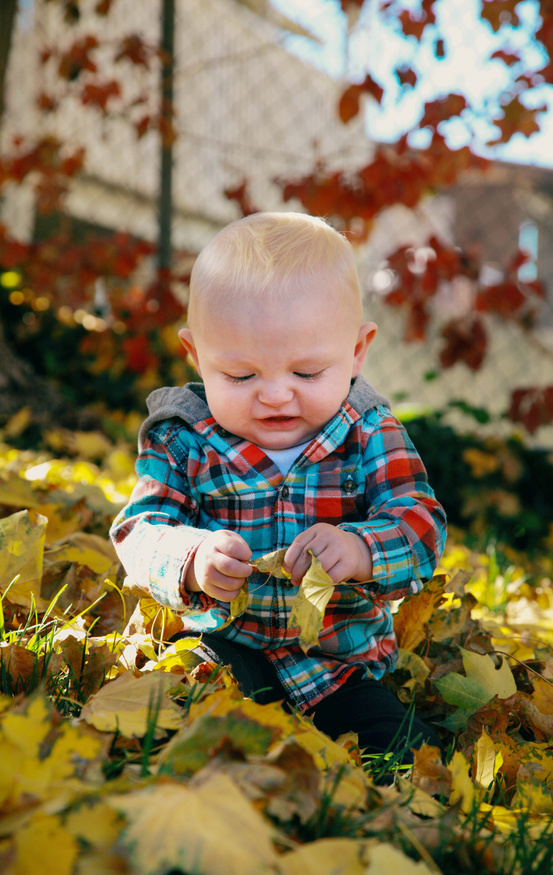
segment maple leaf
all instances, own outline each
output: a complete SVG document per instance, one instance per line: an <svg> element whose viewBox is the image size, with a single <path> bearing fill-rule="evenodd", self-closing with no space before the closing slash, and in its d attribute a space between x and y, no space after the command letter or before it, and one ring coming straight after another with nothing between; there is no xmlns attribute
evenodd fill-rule
<svg viewBox="0 0 553 875"><path fill-rule="evenodd" d="M519 54L514 52L502 49L496 51L491 55L491 59L498 59L508 66L512 66L520 62L521 58Z"/></svg>
<svg viewBox="0 0 553 875"><path fill-rule="evenodd" d="M451 367L461 360L473 371L479 370L483 364L488 343L487 331L481 319L474 317L461 320L451 321L444 326L440 333L446 342L440 353L440 361L443 368Z"/></svg>
<svg viewBox="0 0 553 875"><path fill-rule="evenodd" d="M94 50L98 48L99 43L96 37L89 35L74 42L68 50L61 55L58 68L59 75L64 78L70 81L77 79L84 70L94 73L97 72L97 66L91 56Z"/></svg>
<svg viewBox="0 0 553 875"><path fill-rule="evenodd" d="M496 667L490 655L477 653L461 648L463 663L466 672L465 677L453 671L443 678L434 680L434 684L439 691L444 700L467 713L473 712L496 696L503 699L508 698L517 692L516 684L510 668L506 660L502 659L500 669Z"/></svg>
<svg viewBox="0 0 553 875"><path fill-rule="evenodd" d="M248 190L248 182L245 178L239 185L232 187L226 188L223 193L230 200L235 200L239 206L243 216L247 216L259 211L259 208L254 205Z"/></svg>
<svg viewBox="0 0 553 875"><path fill-rule="evenodd" d="M534 108L528 108L521 101L519 95L515 95L507 104L503 106L503 117L494 120L495 126L499 128L500 132L496 139L489 141L487 145L496 145L499 143L507 143L515 134L519 133L528 138L539 131L540 127L537 117L540 113L545 113L548 109L547 103Z"/></svg>
<svg viewBox="0 0 553 875"><path fill-rule="evenodd" d="M399 647L407 651L413 651L428 635L428 624L436 609L443 602L447 579L446 575L435 575L416 596L409 596L403 600L394 618L394 629Z"/></svg>
<svg viewBox="0 0 553 875"><path fill-rule="evenodd" d="M521 23L516 10L520 0L482 0L482 5L480 14L482 18L489 23L494 32L498 32L503 24L510 24L515 28Z"/></svg>
<svg viewBox="0 0 553 875"><path fill-rule="evenodd" d="M395 73L401 86L409 86L414 88L418 80L417 75L413 69L409 67L401 66L396 69Z"/></svg>
<svg viewBox="0 0 553 875"><path fill-rule="evenodd" d="M200 871L206 875L258 875L278 870L278 858L272 843L274 829L251 804L244 794L229 777L223 774L213 774L200 783L190 787L168 781L158 785L111 797L108 802L127 819L127 826L121 834L121 846L128 851L133 872L142 875L180 870L184 872Z"/></svg>
<svg viewBox="0 0 553 875"><path fill-rule="evenodd" d="M313 841L283 855L279 862L281 875L324 875L324 873L333 873L333 875L365 875L369 871L366 866L368 852L364 851L358 840L342 837L331 837ZM381 869L381 873L395 870L391 869ZM404 875L409 875L408 867ZM396 870L404 873L403 868ZM425 875L422 871L418 875Z"/></svg>
<svg viewBox="0 0 553 875"><path fill-rule="evenodd" d="M411 778L413 785L431 796L441 796L446 798L450 795L452 777L450 771L443 765L441 753L438 749L427 744L423 744L420 748L414 750L413 770Z"/></svg>
<svg viewBox="0 0 553 875"><path fill-rule="evenodd" d="M150 59L153 53L151 49L139 34L131 34L124 37L121 42L119 49L115 55L114 61L127 60L137 66L141 66L147 69L150 67Z"/></svg>
<svg viewBox="0 0 553 875"><path fill-rule="evenodd" d="M155 718L156 732L158 736L164 729L178 729L182 721L182 709L167 697L167 692L176 686L175 678L169 673L159 672L148 672L136 678L131 672L125 672L104 686L88 700L81 713L81 718L103 732L119 732L126 737L143 737L147 732L150 720Z"/></svg>
<svg viewBox="0 0 553 875"><path fill-rule="evenodd" d="M398 20L405 36L413 36L419 43L427 26L436 22L436 16L433 8L436 0L422 0L421 7L421 15L417 17L408 10L403 10L398 16Z"/></svg>
<svg viewBox="0 0 553 875"><path fill-rule="evenodd" d="M325 609L334 592L335 585L330 577L325 571L317 557L309 550L312 559L310 567L302 579L297 595L294 601L288 622L289 628L300 627L299 642L302 649L305 653L313 646L317 644L319 633L322 627Z"/></svg>
<svg viewBox="0 0 553 875"><path fill-rule="evenodd" d="M34 511L23 510L0 520L0 592L4 593L9 586L9 601L30 608L36 606L43 613L48 606L41 597L41 585L44 546L47 518Z"/></svg>
<svg viewBox="0 0 553 875"><path fill-rule="evenodd" d="M512 391L508 416L511 421L522 423L531 435L541 426L553 422L553 385L544 387L519 388Z"/></svg>
<svg viewBox="0 0 553 875"><path fill-rule="evenodd" d="M364 94L369 94L380 104L384 91L368 73L362 83L350 85L342 94L339 100L338 107L338 113L342 122L347 123L359 113L361 97Z"/></svg>
<svg viewBox="0 0 553 875"><path fill-rule="evenodd" d="M117 81L112 79L103 83L96 82L87 83L81 91L81 99L83 104L97 107L104 112L107 110L107 104L112 100L121 96L121 88Z"/></svg>
<svg viewBox="0 0 553 875"><path fill-rule="evenodd" d="M454 117L460 116L463 110L467 109L468 105L464 96L460 94L452 93L443 98L425 103L423 115L419 123L419 127L437 127L439 123Z"/></svg>

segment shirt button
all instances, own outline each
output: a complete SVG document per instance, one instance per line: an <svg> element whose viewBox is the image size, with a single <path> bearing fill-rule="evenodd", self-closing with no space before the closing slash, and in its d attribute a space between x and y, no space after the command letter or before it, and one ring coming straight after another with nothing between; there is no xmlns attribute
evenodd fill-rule
<svg viewBox="0 0 553 875"><path fill-rule="evenodd" d="M290 491L288 486L284 484L281 491L281 495L283 499L287 499L289 496Z"/></svg>
<svg viewBox="0 0 553 875"><path fill-rule="evenodd" d="M343 486L343 490L348 494L350 494L354 492L356 487L354 480L351 478L349 478L344 481Z"/></svg>

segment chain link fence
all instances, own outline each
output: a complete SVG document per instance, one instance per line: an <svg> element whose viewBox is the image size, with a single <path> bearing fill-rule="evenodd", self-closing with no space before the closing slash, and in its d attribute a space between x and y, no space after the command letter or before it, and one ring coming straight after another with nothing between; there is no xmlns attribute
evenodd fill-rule
<svg viewBox="0 0 553 875"><path fill-rule="evenodd" d="M476 425L460 408L485 408L499 417L509 406L510 393L515 387L553 385L553 170L538 166L500 162L484 177L473 177L420 203L413 211L399 205L380 214L366 244L359 248L359 268L368 314L381 328L366 364L366 376L397 405L444 409L451 401L461 401L449 414L462 428ZM384 69L391 51L403 50L405 43L386 47L377 31L365 28L372 40L364 49L361 34L346 53L346 26L334 3L321 2L315 15L304 13L299 23L317 37L293 36L271 20L248 7L271 12L269 4L231 0L178 0L176 5L174 101L177 138L174 147L172 235L176 262L185 262L220 228L240 215L238 204L223 193L246 182L253 207L263 209L302 209L298 201L283 202L278 178L301 177L321 161L328 169L366 166L375 150L371 135L385 136L386 107L378 116L361 113L346 125L338 120L337 105L347 73L354 76L361 51L374 51ZM137 129L159 96L159 61L154 59L149 67L121 63L113 73L122 80L125 100L134 104L129 112L81 105L68 94L46 115L36 109L37 94L56 90L39 63L40 53L50 47L60 50L95 25L106 51L116 38L133 31L155 46L160 36L161 2L118 1L103 24L90 14L93 3L81 3L81 21L71 29L64 23L59 4L27 0L21 6L10 59L2 148L8 148L13 134L51 133L88 149L85 169L72 186L66 208L77 223L126 232L156 242L159 178L159 134L152 129L137 139ZM490 347L484 366L475 372L461 362L442 373L437 365L441 343L439 327L453 313L471 307L471 290L461 283L443 290L437 299L436 326L424 342L406 343L403 338L404 315L385 303L392 280L385 258L402 244L423 250L432 234L447 244L477 248L490 276L500 276L521 243L534 254L529 266L545 283L548 299L540 316L538 333L528 333L513 323L496 320L490 327ZM1 218L16 237L28 241L37 230L32 190L25 184L7 190L1 205ZM441 5L453 13L455 39L470 57L472 35L461 24L471 5L464 0L447 0ZM543 427L535 435L536 442L553 448L553 429ZM303 5L278 2L281 14L300 13ZM494 420L493 430L508 427ZM444 77L443 88L456 87Z"/></svg>

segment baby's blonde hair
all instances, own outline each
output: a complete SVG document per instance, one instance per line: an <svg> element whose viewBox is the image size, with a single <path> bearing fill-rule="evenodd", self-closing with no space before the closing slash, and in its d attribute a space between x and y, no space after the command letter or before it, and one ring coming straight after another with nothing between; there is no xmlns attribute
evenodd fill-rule
<svg viewBox="0 0 553 875"><path fill-rule="evenodd" d="M219 232L202 250L196 260L191 274L188 319L192 328L199 305L215 306L219 303L226 304L241 299L252 303L261 298L277 300L305 291L322 290L329 292L343 305L351 308L362 323L362 302L353 249L345 237L328 225L324 220L301 213L288 212L256 213L231 223Z"/></svg>

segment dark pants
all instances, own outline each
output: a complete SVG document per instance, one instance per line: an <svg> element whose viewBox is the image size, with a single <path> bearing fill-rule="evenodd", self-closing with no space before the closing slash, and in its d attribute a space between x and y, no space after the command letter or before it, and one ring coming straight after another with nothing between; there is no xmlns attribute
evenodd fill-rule
<svg viewBox="0 0 553 875"><path fill-rule="evenodd" d="M338 690L332 693L306 712L313 720L315 726L333 739L348 732L358 733L359 746L365 753L374 754L407 749L400 761L404 763L412 762L411 746L419 749L425 742L442 750L441 740L435 731L402 705L388 688L377 681L363 676L358 672L350 677ZM229 666L243 694L261 704L281 700L290 704L286 690L282 685L272 664L261 651L228 641L212 634L202 634L201 650L210 661ZM188 637L184 634L172 638Z"/></svg>

